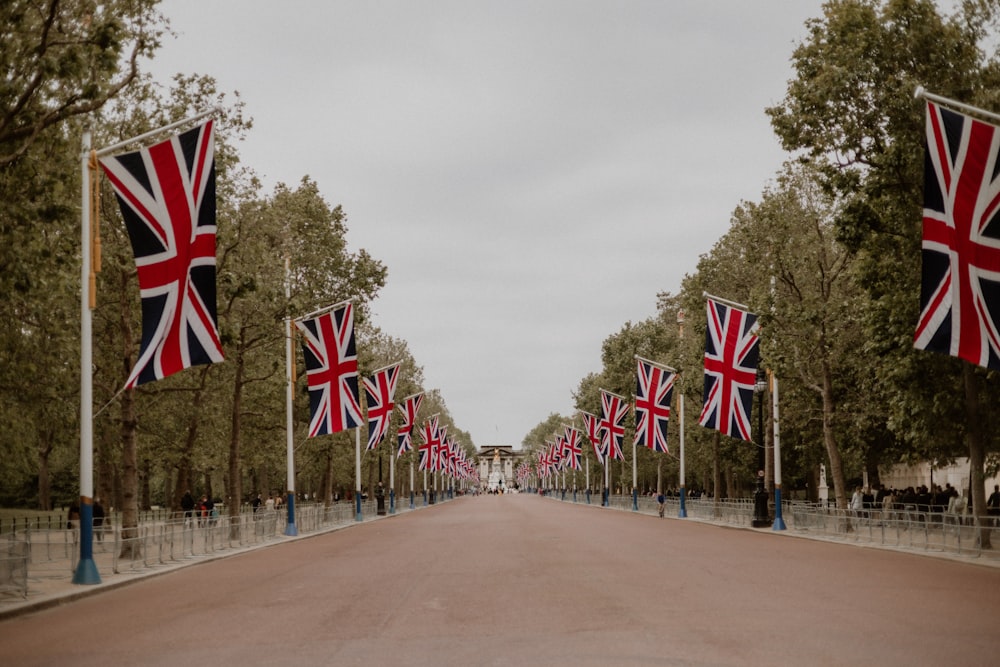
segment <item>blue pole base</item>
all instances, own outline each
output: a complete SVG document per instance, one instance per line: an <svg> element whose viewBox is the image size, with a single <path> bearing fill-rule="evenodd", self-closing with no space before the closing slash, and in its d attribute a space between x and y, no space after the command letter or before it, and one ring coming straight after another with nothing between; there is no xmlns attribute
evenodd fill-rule
<svg viewBox="0 0 1000 667"><path fill-rule="evenodd" d="M414 501L415 499L415 495L413 491L411 491L409 495L409 509L412 509L411 510L415 509L415 505Z"/></svg>
<svg viewBox="0 0 1000 667"><path fill-rule="evenodd" d="M678 518L687 518L686 506L685 502L686 496L686 492L683 486L680 490L680 505L678 514Z"/></svg>
<svg viewBox="0 0 1000 667"><path fill-rule="evenodd" d="M426 489L423 492L423 505L426 506L428 505L428 493Z"/></svg>
<svg viewBox="0 0 1000 667"><path fill-rule="evenodd" d="M87 585L92 585L101 584L101 579L95 561L91 558L86 558L79 561L72 579L72 584Z"/></svg>
<svg viewBox="0 0 1000 667"><path fill-rule="evenodd" d="M389 514L395 514L395 497L394 490L390 489L389 497L390 499Z"/></svg>
<svg viewBox="0 0 1000 667"><path fill-rule="evenodd" d="M357 523L363 521L362 508L362 501L361 497L360 492L356 492L356 515L355 519Z"/></svg>
<svg viewBox="0 0 1000 667"><path fill-rule="evenodd" d="M632 498L633 507L632 508L633 511L638 511L638 505L637 500L638 494L637 489L633 489Z"/></svg>
<svg viewBox="0 0 1000 667"><path fill-rule="evenodd" d="M781 493L780 488L775 488L775 517L772 528L773 531L779 531L786 530L786 526L782 516Z"/></svg>
<svg viewBox="0 0 1000 667"><path fill-rule="evenodd" d="M286 498L287 514L286 526L284 534L287 536L297 536L298 534L297 526L295 520L295 495L293 491L289 491Z"/></svg>

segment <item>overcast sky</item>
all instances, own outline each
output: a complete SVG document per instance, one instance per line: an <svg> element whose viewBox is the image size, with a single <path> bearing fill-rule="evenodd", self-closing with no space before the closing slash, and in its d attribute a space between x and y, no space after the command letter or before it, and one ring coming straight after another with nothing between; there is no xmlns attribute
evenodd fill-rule
<svg viewBox="0 0 1000 667"><path fill-rule="evenodd" d="M821 0L703 1L477 0L163 0L162 9L179 35L166 41L150 70L165 83L174 72L211 74L224 91L239 90L256 125L240 148L242 161L260 174L269 191L277 181L295 186L305 174L315 180L327 201L346 210L350 250L366 249L388 267L388 283L372 306L377 326L405 341L424 372L426 388L439 388L458 427L470 433L476 445L520 445L527 432L552 413L573 414L572 393L586 374L601 371L601 344L624 324L654 316L657 292L678 292L683 278L726 231L732 210L743 200L756 200L786 159L763 111L784 97L793 47L805 37L804 20L821 15Z"/></svg>

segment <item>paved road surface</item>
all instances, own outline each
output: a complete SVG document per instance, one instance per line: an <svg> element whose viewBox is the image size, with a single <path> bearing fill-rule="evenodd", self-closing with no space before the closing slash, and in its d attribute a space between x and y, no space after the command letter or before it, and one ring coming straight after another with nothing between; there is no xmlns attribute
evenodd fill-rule
<svg viewBox="0 0 1000 667"><path fill-rule="evenodd" d="M1000 664L1000 569L875 549L813 541L771 532L729 529L516 495L469 498L187 568L0 623L0 664L5 666L230 665L724 665L960 665L968 667Z"/></svg>

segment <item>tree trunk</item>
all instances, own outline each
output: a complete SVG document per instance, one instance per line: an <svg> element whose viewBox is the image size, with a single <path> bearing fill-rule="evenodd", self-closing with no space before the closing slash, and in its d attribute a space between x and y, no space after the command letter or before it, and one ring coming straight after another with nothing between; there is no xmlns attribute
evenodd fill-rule
<svg viewBox="0 0 1000 667"><path fill-rule="evenodd" d="M238 523L236 519L240 513L240 507L243 496L241 466L241 420L243 384L245 365L245 359L243 353L243 337L241 331L241 344L238 349L235 360L235 375L233 383L233 392L231 414L231 427L226 495L227 513L231 520L232 530L237 530Z"/></svg>
<svg viewBox="0 0 1000 667"><path fill-rule="evenodd" d="M846 510L848 505L845 476L841 457L834 433L833 426L833 418L835 414L835 403L833 398L832 377L828 363L825 359L823 363L822 392L822 418L823 440L830 463L830 474L833 480L837 509Z"/></svg>
<svg viewBox="0 0 1000 667"><path fill-rule="evenodd" d="M140 506L143 510L148 511L152 509L150 484L151 470L151 464L149 458L145 456L142 462L140 479L141 483L141 493Z"/></svg>
<svg viewBox="0 0 1000 667"><path fill-rule="evenodd" d="M324 507L329 507L332 503L334 478L333 465L333 454L332 449L328 446L326 451L325 462L325 468L323 478Z"/></svg>
<svg viewBox="0 0 1000 667"><path fill-rule="evenodd" d="M712 457L713 461L713 511L715 518L721 518L721 507L722 483L720 463L721 432L716 430L713 435Z"/></svg>
<svg viewBox="0 0 1000 667"><path fill-rule="evenodd" d="M967 363L963 363L963 380L965 391L965 406L970 465L970 496L972 501L973 513L981 527L978 536L979 546L984 549L991 549L991 530L987 513L984 476L985 448L979 413L979 397L974 368Z"/></svg>
<svg viewBox="0 0 1000 667"><path fill-rule="evenodd" d="M121 395L122 476L122 527L121 531L122 545L121 558L133 558L141 556L141 546L137 539L138 535L138 489L137 466L137 423L134 406L135 389L125 389Z"/></svg>
<svg viewBox="0 0 1000 667"><path fill-rule="evenodd" d="M44 511L48 511L52 509L51 493L51 484L49 466L49 459L53 449L54 436L51 430L45 430L39 434L38 455L38 505L40 510Z"/></svg>

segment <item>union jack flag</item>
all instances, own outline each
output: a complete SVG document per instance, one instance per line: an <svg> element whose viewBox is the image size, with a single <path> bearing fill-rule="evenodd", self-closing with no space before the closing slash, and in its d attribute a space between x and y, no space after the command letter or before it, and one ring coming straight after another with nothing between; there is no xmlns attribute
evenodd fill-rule
<svg viewBox="0 0 1000 667"><path fill-rule="evenodd" d="M718 430L732 437L751 441L750 417L759 355L759 348L757 316L740 309L726 305L712 299L707 299L708 324L706 331L706 349L704 357L704 391L703 406L699 421L702 426Z"/></svg>
<svg viewBox="0 0 1000 667"><path fill-rule="evenodd" d="M412 450L412 431L416 421L416 417L423 399L423 393L421 392L410 396L404 399L403 404L398 407L403 414L403 422L399 425L397 433L398 450L397 451L397 458L406 452Z"/></svg>
<svg viewBox="0 0 1000 667"><path fill-rule="evenodd" d="M141 150L101 159L101 164L116 194L135 257L142 304L142 337L138 359L126 382L126 388L161 379L191 366L223 361L223 353L217 325L216 298L216 207L213 121L204 124Z"/></svg>
<svg viewBox="0 0 1000 667"><path fill-rule="evenodd" d="M645 359L637 358L638 363L635 405L635 444L643 444L648 448L658 452L668 453L667 438L667 430L670 416L672 396L676 375L667 368Z"/></svg>
<svg viewBox="0 0 1000 667"><path fill-rule="evenodd" d="M561 436L556 436L555 441L551 444L550 451L550 458L555 472L559 471L563 468L562 453L562 441Z"/></svg>
<svg viewBox="0 0 1000 667"><path fill-rule="evenodd" d="M306 367L311 411L309 437L333 433L360 426L362 420L358 389L358 367L354 333L352 304L348 302L316 318L295 322L302 335L302 344Z"/></svg>
<svg viewBox="0 0 1000 667"><path fill-rule="evenodd" d="M366 452L375 449L378 443L382 441L389 427L389 422L395 406L393 402L394 394L399 376L400 364L396 364L376 371L371 378L364 378L364 385L367 402L368 426L368 438Z"/></svg>
<svg viewBox="0 0 1000 667"><path fill-rule="evenodd" d="M580 411L581 416L584 423L587 436L591 443L597 459L600 464L604 465L606 456L603 446L603 440L599 424L599 420L597 416L584 411Z"/></svg>
<svg viewBox="0 0 1000 667"><path fill-rule="evenodd" d="M569 468L573 470L580 470L582 467L582 447L580 443L580 433L577 429L567 426L564 427L563 450L564 460L568 462Z"/></svg>
<svg viewBox="0 0 1000 667"><path fill-rule="evenodd" d="M925 180L923 219L921 311L914 337L914 348L948 354L987 368L1000 369L1000 220L1000 128L928 102L926 121Z"/></svg>
<svg viewBox="0 0 1000 667"><path fill-rule="evenodd" d="M437 448L441 437L438 426L438 416L436 414L426 421L422 429L423 443L418 447L419 459L418 470L436 471Z"/></svg>
<svg viewBox="0 0 1000 667"><path fill-rule="evenodd" d="M440 425L438 428L438 436L436 444L435 455L431 470L434 471L446 471L448 452L448 439L447 435L448 425Z"/></svg>
<svg viewBox="0 0 1000 667"><path fill-rule="evenodd" d="M623 397L601 389L602 403L602 413L599 422L604 452L605 450L608 460L624 460L622 446L624 435L624 421L629 409L629 404Z"/></svg>

